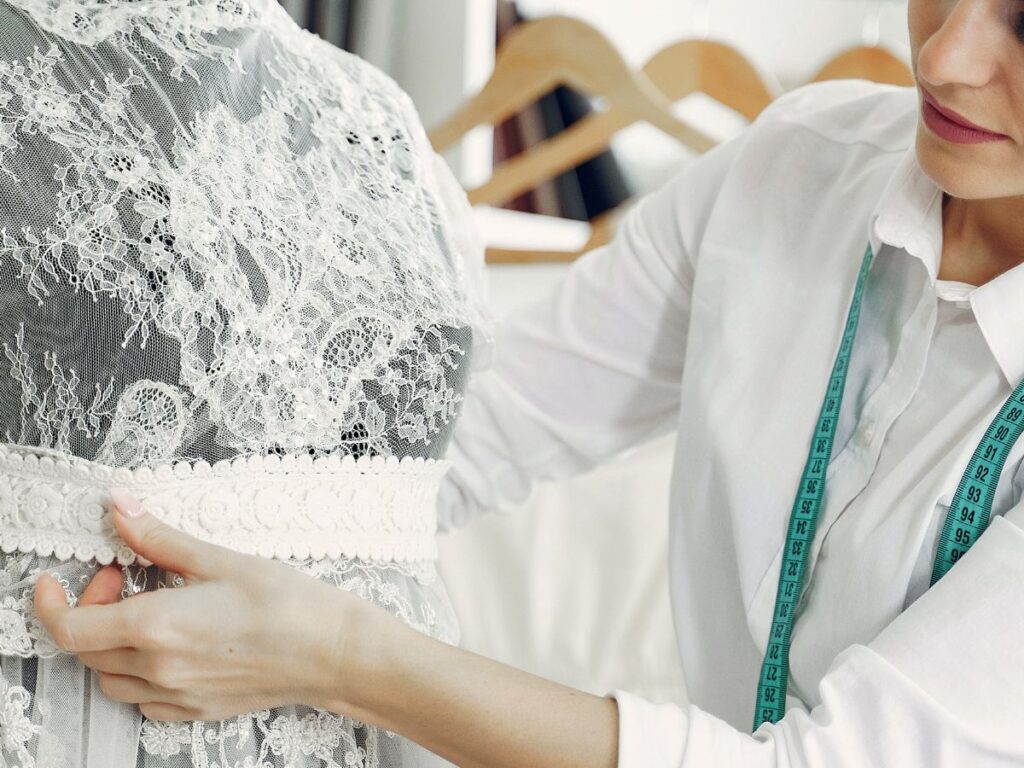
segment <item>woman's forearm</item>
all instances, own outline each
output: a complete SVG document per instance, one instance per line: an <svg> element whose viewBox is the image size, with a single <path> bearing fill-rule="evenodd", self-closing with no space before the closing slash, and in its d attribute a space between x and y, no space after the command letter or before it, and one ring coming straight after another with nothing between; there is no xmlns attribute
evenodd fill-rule
<svg viewBox="0 0 1024 768"><path fill-rule="evenodd" d="M615 701L572 689L422 635L370 604L356 608L345 618L346 610L334 614L347 624L335 636L346 638L343 650L325 649L324 656L330 668L323 678L324 687L331 689L317 706L391 730L415 741L461 767L520 768L525 765L541 768L614 768L617 762L618 715Z"/></svg>

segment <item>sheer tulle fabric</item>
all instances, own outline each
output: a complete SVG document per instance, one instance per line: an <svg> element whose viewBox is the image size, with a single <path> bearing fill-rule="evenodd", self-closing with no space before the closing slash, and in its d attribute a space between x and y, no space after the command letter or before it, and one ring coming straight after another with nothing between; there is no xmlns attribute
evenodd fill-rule
<svg viewBox="0 0 1024 768"><path fill-rule="evenodd" d="M442 462L471 368L485 366L491 348L483 297L481 250L472 234L465 197L431 148L408 98L385 75L297 27L274 0L0 0L0 444L123 470L210 465L251 457L381 459ZM73 602L100 564L58 546L53 526L69 527L68 493L35 491L0 472L0 541L0 641L0 763L27 768L167 766L233 768L428 766L444 762L396 735L304 706L275 709L217 723L160 723L103 697L90 670L54 648L31 611L32 586L42 568L59 576ZM447 642L457 642L457 625L430 556L399 562L385 545L370 556L285 557L284 562L385 607L411 626ZM125 573L143 589L174 588L169 573L132 566ZM387 468L377 467L378 481L387 489ZM24 526L11 545L10 526ZM109 532L109 518L93 521Z"/></svg>

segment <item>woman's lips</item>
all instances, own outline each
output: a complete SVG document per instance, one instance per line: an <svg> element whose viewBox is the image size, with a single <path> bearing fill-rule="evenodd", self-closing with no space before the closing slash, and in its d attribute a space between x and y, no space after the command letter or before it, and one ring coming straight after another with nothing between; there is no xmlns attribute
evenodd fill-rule
<svg viewBox="0 0 1024 768"><path fill-rule="evenodd" d="M964 144L973 144L1000 140L1008 138L1004 135L985 130L971 123L950 110L940 106L930 94L922 88L922 114L925 124L940 137L955 143Z"/></svg>

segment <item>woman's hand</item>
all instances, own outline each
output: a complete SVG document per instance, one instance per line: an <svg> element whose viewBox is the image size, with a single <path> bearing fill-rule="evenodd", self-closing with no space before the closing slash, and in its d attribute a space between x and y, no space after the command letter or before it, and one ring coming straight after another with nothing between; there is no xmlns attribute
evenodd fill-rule
<svg viewBox="0 0 1024 768"><path fill-rule="evenodd" d="M113 700L139 704L144 716L162 720L216 720L281 705L300 703L354 718L404 735L454 763L467 768L565 768L584 765L602 768L616 765L618 722L616 702L547 681L420 634L382 609L280 563L241 554L194 539L148 515L130 518L121 513L138 507L138 501L118 500L115 522L119 534L137 554L184 577L185 586L141 593L120 602L120 570L113 565L98 571L74 608L68 607L62 586L46 574L40 576L35 595L36 611L58 645L98 672L102 691Z"/></svg>
<svg viewBox="0 0 1024 768"><path fill-rule="evenodd" d="M362 601L284 564L243 554L195 539L142 512L138 501L117 491L115 525L121 537L138 555L184 577L185 586L142 593L121 601L121 571L117 565L106 566L94 576L74 608L68 606L62 586L48 574L41 574L35 592L35 610L58 646L98 672L100 689L113 700L139 704L144 716L163 720L218 720L271 707L299 703L315 706L322 697L337 696L339 681L335 675L328 687L323 670L344 668L345 639L341 630L350 620L358 628Z"/></svg>

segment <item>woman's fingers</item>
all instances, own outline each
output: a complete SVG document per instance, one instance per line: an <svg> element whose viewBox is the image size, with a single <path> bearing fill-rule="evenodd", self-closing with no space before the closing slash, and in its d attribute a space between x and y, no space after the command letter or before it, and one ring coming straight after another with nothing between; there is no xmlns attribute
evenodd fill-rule
<svg viewBox="0 0 1024 768"><path fill-rule="evenodd" d="M130 704L138 704L143 715L150 719L172 721L199 719L197 713L171 702L177 694L136 675L97 671L96 675L100 689L105 696L114 701ZM125 668L131 664L124 664Z"/></svg>
<svg viewBox="0 0 1024 768"><path fill-rule="evenodd" d="M140 710L144 716L151 720L172 721L183 721L201 719L190 711L184 708L169 704L155 703L140 704Z"/></svg>
<svg viewBox="0 0 1024 768"><path fill-rule="evenodd" d="M78 654L80 661L86 666L98 672L120 675L126 675L146 679L151 679L146 662L146 657L136 648L117 648L107 650L86 652Z"/></svg>
<svg viewBox="0 0 1024 768"><path fill-rule="evenodd" d="M197 539L164 523L152 515L146 513L140 501L123 489L113 487L110 492L118 513L114 515L115 525L119 535L137 555L167 570L178 573L185 577L211 578L220 572L226 562L234 553L230 550Z"/></svg>
<svg viewBox="0 0 1024 768"><path fill-rule="evenodd" d="M62 585L49 573L41 572L37 580L34 596L34 607L37 615L50 634L55 637L54 632L66 622L67 616L72 610L67 601L67 596Z"/></svg>
<svg viewBox="0 0 1024 768"><path fill-rule="evenodd" d="M104 605L118 602L121 598L121 592L123 584L123 577L121 569L114 565L107 565L94 575L85 589L81 594L78 601L78 606L93 605Z"/></svg>
<svg viewBox="0 0 1024 768"><path fill-rule="evenodd" d="M137 704L153 702L159 702L166 698L166 692L162 691L143 679L134 676L106 673L97 673L99 688L110 699L124 703Z"/></svg>
<svg viewBox="0 0 1024 768"><path fill-rule="evenodd" d="M144 596L108 605L69 606L62 585L47 572L41 572L37 581L34 598L34 606L37 615L59 648L70 653L103 650L133 645L135 638L135 602Z"/></svg>

